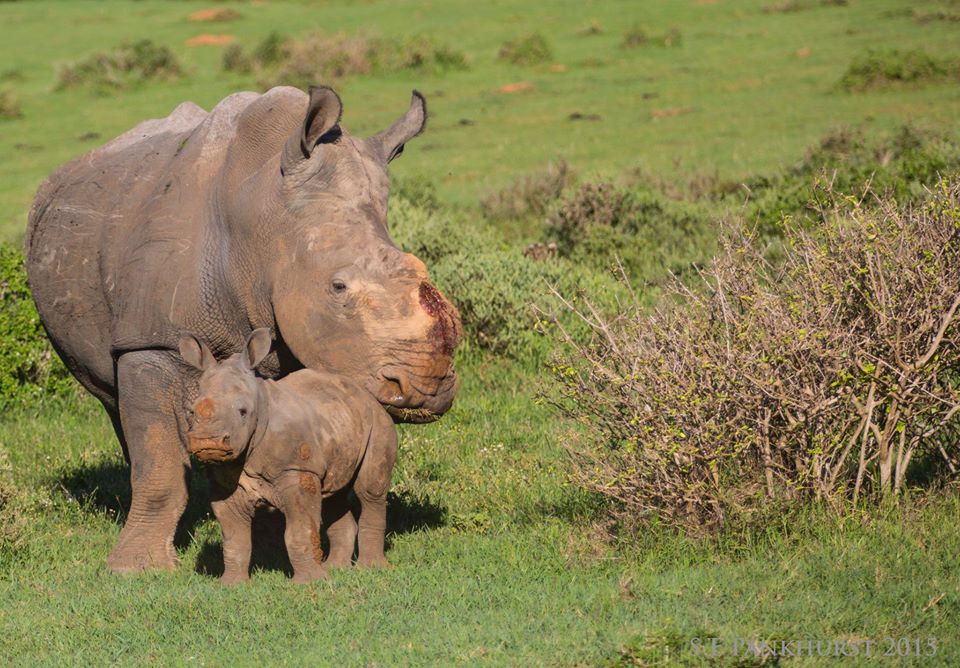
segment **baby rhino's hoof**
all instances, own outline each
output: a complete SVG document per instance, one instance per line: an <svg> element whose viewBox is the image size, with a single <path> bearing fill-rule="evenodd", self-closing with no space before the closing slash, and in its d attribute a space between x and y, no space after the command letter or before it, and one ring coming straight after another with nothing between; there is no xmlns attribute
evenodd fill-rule
<svg viewBox="0 0 960 668"><path fill-rule="evenodd" d="M310 569L305 571L304 569L296 570L292 579L295 583L304 584L309 583L314 581L327 579L329 576L326 568L322 567L318 567L317 569Z"/></svg>
<svg viewBox="0 0 960 668"><path fill-rule="evenodd" d="M226 574L226 573L219 578L220 583L225 586L235 586L249 581L249 575L237 574Z"/></svg>

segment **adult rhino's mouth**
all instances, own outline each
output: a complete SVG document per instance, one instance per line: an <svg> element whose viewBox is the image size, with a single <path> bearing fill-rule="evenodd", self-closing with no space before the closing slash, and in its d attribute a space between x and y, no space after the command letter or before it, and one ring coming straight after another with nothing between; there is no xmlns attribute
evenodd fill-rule
<svg viewBox="0 0 960 668"><path fill-rule="evenodd" d="M380 402L396 422L417 423L426 423L436 421L451 408L459 386L459 378L451 367L447 375L441 378L420 378L400 370L387 370L382 373L375 395Z"/></svg>

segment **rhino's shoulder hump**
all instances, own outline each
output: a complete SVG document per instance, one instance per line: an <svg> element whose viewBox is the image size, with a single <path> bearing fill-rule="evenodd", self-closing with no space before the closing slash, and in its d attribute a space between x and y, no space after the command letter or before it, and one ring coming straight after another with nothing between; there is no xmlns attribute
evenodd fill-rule
<svg viewBox="0 0 960 668"><path fill-rule="evenodd" d="M208 113L193 102L184 102L177 106L168 116L163 118L146 120L93 152L108 154L122 151L134 144L151 139L162 134L180 134L192 131L208 117Z"/></svg>

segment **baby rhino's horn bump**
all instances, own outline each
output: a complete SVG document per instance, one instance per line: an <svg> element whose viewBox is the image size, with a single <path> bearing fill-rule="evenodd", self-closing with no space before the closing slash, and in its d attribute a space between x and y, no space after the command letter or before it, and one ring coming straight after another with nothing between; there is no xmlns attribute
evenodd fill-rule
<svg viewBox="0 0 960 668"><path fill-rule="evenodd" d="M214 412L214 406L213 401L209 398L204 398L196 405L196 415L202 418L208 418L212 416Z"/></svg>

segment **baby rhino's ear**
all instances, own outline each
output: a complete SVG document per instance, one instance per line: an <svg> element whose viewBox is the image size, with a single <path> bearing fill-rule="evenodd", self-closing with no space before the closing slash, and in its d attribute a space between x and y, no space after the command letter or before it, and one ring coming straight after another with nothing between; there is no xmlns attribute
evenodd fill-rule
<svg viewBox="0 0 960 668"><path fill-rule="evenodd" d="M181 356L186 363L200 370L204 370L215 364L215 358L207 345L196 337L190 334L186 334L179 339L179 351Z"/></svg>
<svg viewBox="0 0 960 668"><path fill-rule="evenodd" d="M270 330L266 328L260 328L253 331L249 336L246 343L246 353L245 360L248 366L252 369L257 367L269 353L272 343Z"/></svg>

